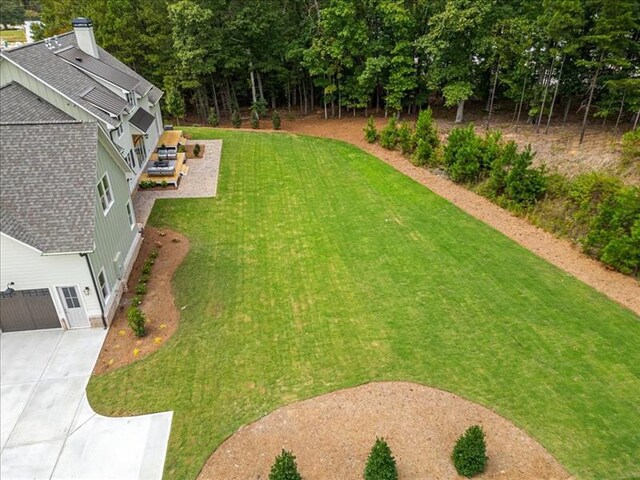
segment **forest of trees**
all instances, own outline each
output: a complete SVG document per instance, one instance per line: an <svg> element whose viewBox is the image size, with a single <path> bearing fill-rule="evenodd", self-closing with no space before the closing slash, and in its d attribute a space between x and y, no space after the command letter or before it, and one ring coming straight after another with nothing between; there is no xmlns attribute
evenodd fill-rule
<svg viewBox="0 0 640 480"><path fill-rule="evenodd" d="M568 115L578 115L585 124L596 119L616 127L637 128L640 117L640 0L158 0L40 0L46 36L69 30L72 17L85 15L93 19L98 43L164 89L166 113L180 119L188 111L204 122L213 110L220 117L230 117L237 108L253 105L261 111L268 107L307 113L322 109L326 117L377 111L393 114L412 113L429 103L456 108L456 121L463 121L465 104L474 100L486 110L487 125L496 109L512 112L514 122L534 122L541 131L554 122L564 122Z"/></svg>

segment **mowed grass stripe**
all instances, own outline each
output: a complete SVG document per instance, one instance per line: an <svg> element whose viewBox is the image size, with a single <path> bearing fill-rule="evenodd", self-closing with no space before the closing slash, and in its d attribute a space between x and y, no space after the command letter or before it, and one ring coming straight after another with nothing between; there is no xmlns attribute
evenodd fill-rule
<svg viewBox="0 0 640 480"><path fill-rule="evenodd" d="M195 138L222 138L224 142L218 198L157 201L150 222L184 232L193 247L174 281L178 306L183 307L180 330L160 351L136 364L92 380L89 387L91 403L101 413L117 415L175 410L165 474L169 478L194 478L212 451L240 426L290 402L373 380L410 380L448 390L488 406L527 430L579 478L625 478L640 474L640 430L636 427L640 412L640 323L637 317L361 150L341 142L300 136L193 129Z"/></svg>

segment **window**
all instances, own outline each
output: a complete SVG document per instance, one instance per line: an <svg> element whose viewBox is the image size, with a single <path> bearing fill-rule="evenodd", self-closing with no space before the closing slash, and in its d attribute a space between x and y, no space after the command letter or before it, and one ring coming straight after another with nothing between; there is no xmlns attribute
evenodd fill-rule
<svg viewBox="0 0 640 480"><path fill-rule="evenodd" d="M125 156L128 165L133 169L137 168L136 167L135 159L134 155L133 150L130 150L126 156L126 158Z"/></svg>
<svg viewBox="0 0 640 480"><path fill-rule="evenodd" d="M114 201L113 195L110 187L110 183L106 172L100 181L97 186L103 212L106 215Z"/></svg>
<svg viewBox="0 0 640 480"><path fill-rule="evenodd" d="M63 294L67 309L76 308L80 308L80 303L78 297L77 292L75 287L62 287L61 289Z"/></svg>
<svg viewBox="0 0 640 480"><path fill-rule="evenodd" d="M123 123L121 122L116 129L112 130L117 133L116 134L117 138L123 137L122 136L124 131L123 127Z"/></svg>
<svg viewBox="0 0 640 480"><path fill-rule="evenodd" d="M127 202L126 207L126 208L131 228L133 229L135 226L135 217L133 209L131 203L131 201Z"/></svg>
<svg viewBox="0 0 640 480"><path fill-rule="evenodd" d="M99 272L98 277L98 282L102 295L103 299L106 301L109 296L109 287L107 283L104 268Z"/></svg>
<svg viewBox="0 0 640 480"><path fill-rule="evenodd" d="M131 105L135 106L137 104L136 101L136 97L134 92L126 92L127 102Z"/></svg>
<svg viewBox="0 0 640 480"><path fill-rule="evenodd" d="M135 147L135 151L138 158L138 162L142 165L145 160L147 155L146 147L143 140L142 140L138 142L138 143Z"/></svg>

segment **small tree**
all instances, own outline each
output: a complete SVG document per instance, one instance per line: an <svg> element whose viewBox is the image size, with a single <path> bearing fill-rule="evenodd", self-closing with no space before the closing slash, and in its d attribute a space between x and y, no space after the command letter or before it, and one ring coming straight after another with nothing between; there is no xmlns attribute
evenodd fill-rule
<svg viewBox="0 0 640 480"><path fill-rule="evenodd" d="M398 475L396 462L386 441L382 438L377 438L369 454L365 468L364 475L364 480L398 480Z"/></svg>
<svg viewBox="0 0 640 480"><path fill-rule="evenodd" d="M365 138L368 143L375 143L379 137L376 126L375 121L373 116L369 116L366 127L364 128Z"/></svg>
<svg viewBox="0 0 640 480"><path fill-rule="evenodd" d="M415 153L413 159L414 164L419 165L429 165L435 163L436 151L440 143L436 128L433 122L431 109L429 108L421 111L418 117L414 137L414 142L416 146Z"/></svg>
<svg viewBox="0 0 640 480"><path fill-rule="evenodd" d="M395 148L397 144L398 139L397 126L397 122L395 116L391 116L387 124L382 131L380 137L380 144L383 148L391 150Z"/></svg>
<svg viewBox="0 0 640 480"><path fill-rule="evenodd" d="M250 116L250 124L252 129L258 129L259 127L259 115L257 111L256 110L252 108Z"/></svg>
<svg viewBox="0 0 640 480"><path fill-rule="evenodd" d="M468 428L464 434L458 439L452 453L452 460L458 474L462 475L466 477L471 477L481 473L485 470L487 459L486 450L485 435L483 429L479 426L475 425Z"/></svg>
<svg viewBox="0 0 640 480"><path fill-rule="evenodd" d="M281 118L279 112L275 109L272 113L272 119L273 129L276 130L280 130L281 128Z"/></svg>
<svg viewBox="0 0 640 480"><path fill-rule="evenodd" d="M195 157L199 157L201 152L201 147L199 144L195 144L193 151L193 153Z"/></svg>
<svg viewBox="0 0 640 480"><path fill-rule="evenodd" d="M146 335L145 322L145 317L141 310L136 306L131 306L128 310L127 315L128 325L132 330L136 337L143 337Z"/></svg>
<svg viewBox="0 0 640 480"><path fill-rule="evenodd" d="M240 115L238 111L239 110L234 110L232 114L231 120L233 128L240 128L242 123Z"/></svg>
<svg viewBox="0 0 640 480"><path fill-rule="evenodd" d="M415 149L415 145L414 136L410 126L407 122L402 122L397 132L397 142L403 154L411 154Z"/></svg>
<svg viewBox="0 0 640 480"><path fill-rule="evenodd" d="M210 126L217 127L219 124L219 119L215 109L211 108L209 110L209 114L207 120L207 121Z"/></svg>
<svg viewBox="0 0 640 480"><path fill-rule="evenodd" d="M280 455L277 456L271 468L269 476L269 480L302 480L302 478L298 471L297 467L296 458L292 452L283 449Z"/></svg>

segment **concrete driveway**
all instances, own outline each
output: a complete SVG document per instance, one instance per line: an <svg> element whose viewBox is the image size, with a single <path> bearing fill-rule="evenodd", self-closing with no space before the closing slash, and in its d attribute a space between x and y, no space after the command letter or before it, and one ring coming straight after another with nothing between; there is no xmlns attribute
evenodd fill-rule
<svg viewBox="0 0 640 480"><path fill-rule="evenodd" d="M106 480L161 479L173 412L168 412L134 417L110 418L97 415L88 404L85 389L106 334L102 329L66 330L47 330L1 334L0 339L1 364L0 385L0 476L1 480L36 479L101 479Z"/></svg>

